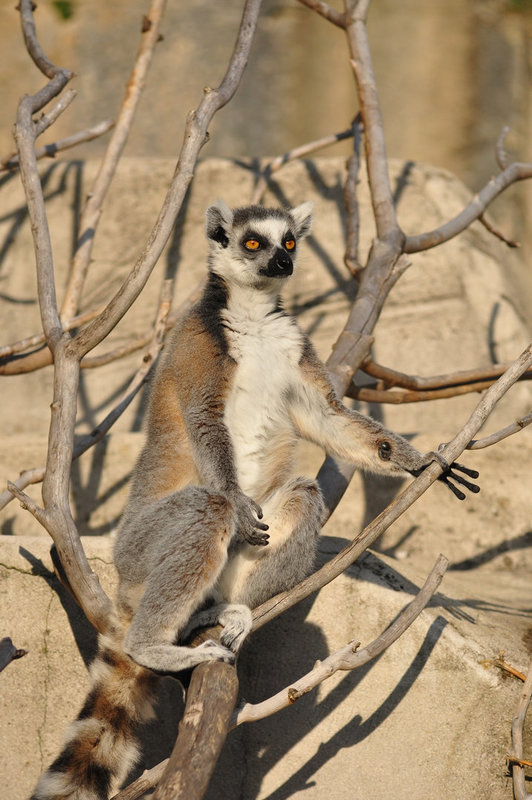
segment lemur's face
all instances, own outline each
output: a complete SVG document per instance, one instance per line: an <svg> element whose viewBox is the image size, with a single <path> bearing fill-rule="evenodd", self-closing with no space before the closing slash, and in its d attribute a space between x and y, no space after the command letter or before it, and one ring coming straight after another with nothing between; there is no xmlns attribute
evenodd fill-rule
<svg viewBox="0 0 532 800"><path fill-rule="evenodd" d="M288 212L281 209L267 209L257 206L239 208L231 211L223 202L219 201L207 210L207 235L211 244L210 263L211 269L228 281L243 286L277 291L280 284L293 273L298 243L309 233L311 225L311 203L305 203Z"/></svg>

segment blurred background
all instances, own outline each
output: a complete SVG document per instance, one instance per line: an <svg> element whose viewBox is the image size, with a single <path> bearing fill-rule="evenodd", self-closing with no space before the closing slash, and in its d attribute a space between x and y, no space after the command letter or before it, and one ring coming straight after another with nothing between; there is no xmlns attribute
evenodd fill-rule
<svg viewBox="0 0 532 800"><path fill-rule="evenodd" d="M531 128L532 0L402 0L372 0L367 27L383 112L389 156L425 162L451 170L475 192L497 171L493 148L504 125L511 127L506 148L520 160L532 160ZM250 158L276 155L305 142L348 128L358 106L344 32L294 0L264 0L259 28L243 83L231 104L215 117L202 157ZM169 0L162 28L165 37L159 44L125 155L175 158L181 144L185 115L200 102L203 86L220 84L235 41L244 0ZM138 45L142 17L150 3L141 0L40 0L36 14L37 31L45 51L54 63L74 70L78 99L43 138L43 144L116 116ZM23 49L15 0L0 0L0 157L13 149L11 132L19 96L42 86L43 80ZM512 187L492 210L508 237L523 238L527 218L532 215L532 188ZM62 154L61 158L89 158L102 154L107 136ZM350 153L349 141L324 152L337 155ZM340 0L332 0L331 5L342 9Z"/></svg>

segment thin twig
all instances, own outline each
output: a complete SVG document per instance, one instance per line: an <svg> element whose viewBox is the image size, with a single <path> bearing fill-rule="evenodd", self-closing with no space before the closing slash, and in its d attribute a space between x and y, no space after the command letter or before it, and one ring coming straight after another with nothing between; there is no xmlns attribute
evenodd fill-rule
<svg viewBox="0 0 532 800"><path fill-rule="evenodd" d="M526 679L526 675L515 668L503 660L504 653L502 651L497 658L492 661L493 665L498 667L524 682Z"/></svg>
<svg viewBox="0 0 532 800"><path fill-rule="evenodd" d="M56 120L69 106L78 94L74 89L66 89L54 104L50 110L42 114L40 118L35 122L34 130L35 138L37 138L48 128L53 124ZM0 160L0 170L13 168L11 166L18 166L18 156L16 150Z"/></svg>
<svg viewBox="0 0 532 800"><path fill-rule="evenodd" d="M478 221L485 227L487 231L493 235L509 247L512 248L520 248L520 243L514 240L509 239L501 232L492 225L486 218L484 214L482 214L478 217Z"/></svg>
<svg viewBox="0 0 532 800"><path fill-rule="evenodd" d="M271 176L286 164L293 160L300 159L319 150L337 143L353 136L353 128L318 139L314 141L296 147L280 156L278 156L269 162L261 172L254 189L251 202L254 204L260 203L262 197L267 188Z"/></svg>
<svg viewBox="0 0 532 800"><path fill-rule="evenodd" d="M321 0L299 0L302 4L315 11L321 16L340 28L345 28L346 23L345 18L345 14L339 12Z"/></svg>
<svg viewBox="0 0 532 800"><path fill-rule="evenodd" d="M398 639L414 621L425 607L439 586L449 563L444 556L440 555L420 592L416 596L397 618L378 638L361 650L354 647L354 642L349 643L341 649L318 664L308 673L297 681L263 702L255 704L247 703L234 712L230 725L230 730L243 723L262 719L291 704L339 670L353 670L373 660Z"/></svg>
<svg viewBox="0 0 532 800"><path fill-rule="evenodd" d="M509 436L519 432L532 423L532 412L519 419L515 422L496 432L486 437L470 442L466 449L470 450L476 450L485 448L501 441Z"/></svg>
<svg viewBox="0 0 532 800"><path fill-rule="evenodd" d="M45 157L54 158L57 153L74 147L82 143L91 141L105 134L112 128L114 124L112 120L105 120L90 128L71 135L54 143L49 144L36 149L35 154L37 159L39 160ZM18 167L19 161L18 156L15 155L6 162L0 163L0 170L10 170Z"/></svg>
<svg viewBox="0 0 532 800"><path fill-rule="evenodd" d="M360 111L363 123L367 171L378 240L384 242L391 240L403 240L403 235L398 226L389 178L386 147L382 117L367 34L366 23L369 2L358 0L346 0L346 27L350 49L352 54L351 64L356 77L356 82Z"/></svg>

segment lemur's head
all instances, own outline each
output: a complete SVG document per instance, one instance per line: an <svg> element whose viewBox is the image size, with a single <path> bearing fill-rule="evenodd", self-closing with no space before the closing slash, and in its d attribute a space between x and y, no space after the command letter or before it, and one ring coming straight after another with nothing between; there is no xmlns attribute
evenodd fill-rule
<svg viewBox="0 0 532 800"><path fill-rule="evenodd" d="M308 201L288 211L279 208L270 209L259 206L250 206L230 210L223 201L219 201L209 207L206 214L206 230L210 246L210 267L212 271L224 278L241 286L278 290L280 283L292 274L298 244L310 232L312 220L312 204Z"/></svg>

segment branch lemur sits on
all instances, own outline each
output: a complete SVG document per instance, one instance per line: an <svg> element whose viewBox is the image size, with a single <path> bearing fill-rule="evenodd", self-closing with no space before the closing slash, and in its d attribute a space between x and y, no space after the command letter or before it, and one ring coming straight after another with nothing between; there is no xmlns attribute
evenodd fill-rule
<svg viewBox="0 0 532 800"><path fill-rule="evenodd" d="M208 208L206 229L210 247L208 280L202 298L172 331L157 368L151 392L146 443L135 468L130 495L118 532L113 558L120 578L117 607L125 633L122 641L100 636L100 650L92 668L93 687L62 753L41 779L33 798L107 799L111 777L124 778L136 757L135 728L151 716L154 673L178 672L213 658L231 662L251 626L251 608L279 592L291 588L312 570L324 508L318 483L305 477L292 477L294 449L299 437L321 445L326 452L368 470L393 475L419 474L434 456L423 456L412 445L377 422L345 407L333 391L326 369L294 319L283 311L278 297L294 268L297 249L311 229L311 205L307 202L289 211L253 206L231 210L222 201ZM194 627L217 623L223 626L220 642L208 641L193 649L179 644ZM450 477L475 492L478 488L451 470L458 469L475 478L477 473L454 464L440 477L447 482Z"/></svg>

